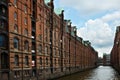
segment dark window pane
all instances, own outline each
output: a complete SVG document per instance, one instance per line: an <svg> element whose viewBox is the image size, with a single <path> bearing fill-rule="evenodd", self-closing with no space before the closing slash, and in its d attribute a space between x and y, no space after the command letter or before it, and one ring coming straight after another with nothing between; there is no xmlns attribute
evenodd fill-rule
<svg viewBox="0 0 120 80"><path fill-rule="evenodd" d="M5 44L6 40L4 35L0 35L0 47L5 47Z"/></svg>
<svg viewBox="0 0 120 80"><path fill-rule="evenodd" d="M14 48L18 49L19 47L19 40L16 38L14 38Z"/></svg>

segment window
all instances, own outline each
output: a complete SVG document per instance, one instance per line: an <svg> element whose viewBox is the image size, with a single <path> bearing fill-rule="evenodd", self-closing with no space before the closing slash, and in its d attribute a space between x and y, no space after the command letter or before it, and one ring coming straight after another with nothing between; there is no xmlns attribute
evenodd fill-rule
<svg viewBox="0 0 120 80"><path fill-rule="evenodd" d="M14 12L14 20L17 20L17 12Z"/></svg>
<svg viewBox="0 0 120 80"><path fill-rule="evenodd" d="M42 26L40 24L39 27L40 31L42 28Z"/></svg>
<svg viewBox="0 0 120 80"><path fill-rule="evenodd" d="M14 59L15 65L15 66L19 66L19 59L18 55L15 55Z"/></svg>
<svg viewBox="0 0 120 80"><path fill-rule="evenodd" d="M42 40L42 34L40 34L39 37L40 40Z"/></svg>
<svg viewBox="0 0 120 80"><path fill-rule="evenodd" d="M26 28L24 31L24 35L27 36L28 36L28 30Z"/></svg>
<svg viewBox="0 0 120 80"><path fill-rule="evenodd" d="M42 8L40 6L39 9L40 13L42 10Z"/></svg>
<svg viewBox="0 0 120 80"><path fill-rule="evenodd" d="M45 30L45 34L46 38L45 36L46 42L48 41L47 36L48 36L48 32L47 27Z"/></svg>
<svg viewBox="0 0 120 80"><path fill-rule="evenodd" d="M42 65L42 58L40 56L40 65Z"/></svg>
<svg viewBox="0 0 120 80"><path fill-rule="evenodd" d="M56 31L54 31L54 39L56 42Z"/></svg>
<svg viewBox="0 0 120 80"><path fill-rule="evenodd" d="M48 47L46 45L45 50L45 54L49 53L48 52Z"/></svg>
<svg viewBox="0 0 120 80"><path fill-rule="evenodd" d="M5 36L6 37L5 35L0 35L0 47L5 47L5 46L7 43Z"/></svg>
<svg viewBox="0 0 120 80"><path fill-rule="evenodd" d="M46 65L48 65L48 58L46 58Z"/></svg>
<svg viewBox="0 0 120 80"><path fill-rule="evenodd" d="M54 59L54 62L56 66L56 59Z"/></svg>
<svg viewBox="0 0 120 80"><path fill-rule="evenodd" d="M6 53L1 53L1 68L4 69L9 68L8 59L9 61L8 54Z"/></svg>
<svg viewBox="0 0 120 80"><path fill-rule="evenodd" d="M1 6L0 9L1 12L0 12L2 15L6 13L6 11L5 7Z"/></svg>
<svg viewBox="0 0 120 80"><path fill-rule="evenodd" d="M17 3L17 0L14 0L14 4L16 7Z"/></svg>
<svg viewBox="0 0 120 80"><path fill-rule="evenodd" d="M25 65L29 66L27 65L29 65L28 56L25 56Z"/></svg>
<svg viewBox="0 0 120 80"><path fill-rule="evenodd" d="M15 33L16 32L18 32L18 27L16 23L14 26Z"/></svg>
<svg viewBox="0 0 120 80"><path fill-rule="evenodd" d="M29 45L28 41L24 41L24 49L28 51L29 49Z"/></svg>
<svg viewBox="0 0 120 80"><path fill-rule="evenodd" d="M24 18L24 23L26 26L27 22L27 18Z"/></svg>
<svg viewBox="0 0 120 80"><path fill-rule="evenodd" d="M1 29L5 28L5 22L2 20L0 20L0 28L3 28Z"/></svg>
<svg viewBox="0 0 120 80"><path fill-rule="evenodd" d="M40 43L38 50L41 54L42 52L42 45Z"/></svg>
<svg viewBox="0 0 120 80"><path fill-rule="evenodd" d="M57 55L56 50L56 48L54 48L54 55Z"/></svg>
<svg viewBox="0 0 120 80"><path fill-rule="evenodd" d="M19 47L19 42L18 38L14 38L13 42L14 46L14 48L18 49Z"/></svg>
<svg viewBox="0 0 120 80"><path fill-rule="evenodd" d="M24 8L24 12L27 13L27 5L25 4Z"/></svg>

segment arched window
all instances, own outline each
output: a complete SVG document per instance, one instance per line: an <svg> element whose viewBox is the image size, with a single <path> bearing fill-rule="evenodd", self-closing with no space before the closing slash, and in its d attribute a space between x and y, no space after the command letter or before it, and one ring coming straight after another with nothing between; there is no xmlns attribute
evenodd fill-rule
<svg viewBox="0 0 120 80"><path fill-rule="evenodd" d="M6 37L5 35L0 34L0 47L6 47L7 44Z"/></svg>
<svg viewBox="0 0 120 80"><path fill-rule="evenodd" d="M18 38L14 38L13 42L14 46L15 49L19 49L19 39Z"/></svg>
<svg viewBox="0 0 120 80"><path fill-rule="evenodd" d="M9 60L8 55L7 53L2 53L1 56L1 68L4 69L9 68L9 67L8 64L9 66L8 61L9 61L8 58Z"/></svg>
<svg viewBox="0 0 120 80"><path fill-rule="evenodd" d="M17 55L16 54L14 58L15 66L19 66L19 56Z"/></svg>
<svg viewBox="0 0 120 80"><path fill-rule="evenodd" d="M24 41L24 49L28 51L29 49L29 42L28 41Z"/></svg>
<svg viewBox="0 0 120 80"><path fill-rule="evenodd" d="M42 65L42 58L40 56L40 65Z"/></svg>

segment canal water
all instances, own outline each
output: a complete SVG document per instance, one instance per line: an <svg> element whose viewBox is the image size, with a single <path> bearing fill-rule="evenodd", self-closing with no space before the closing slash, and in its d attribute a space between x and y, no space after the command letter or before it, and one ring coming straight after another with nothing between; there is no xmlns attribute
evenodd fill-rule
<svg viewBox="0 0 120 80"><path fill-rule="evenodd" d="M120 80L120 75L118 75L118 74L112 67L108 66L99 66L98 68L87 71L74 74L64 77L63 77L59 79L56 80Z"/></svg>

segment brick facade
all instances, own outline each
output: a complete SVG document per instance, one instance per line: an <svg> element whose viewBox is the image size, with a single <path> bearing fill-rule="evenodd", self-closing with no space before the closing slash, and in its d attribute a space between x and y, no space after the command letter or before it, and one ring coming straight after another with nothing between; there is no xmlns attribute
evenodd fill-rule
<svg viewBox="0 0 120 80"><path fill-rule="evenodd" d="M81 38L76 35L77 34L77 30L75 26L72 26L70 21L68 20L64 20L64 13L62 10L60 14L55 13L54 10L54 5L53 0L49 3L45 3L44 0L1 0L0 3L0 33L0 65L1 63L0 70L0 78L4 80L31 80L29 79L36 80L54 78L79 71L96 67L97 57L98 59L98 54L92 47L89 41L85 41Z"/></svg>
<svg viewBox="0 0 120 80"><path fill-rule="evenodd" d="M120 26L118 26L116 30L115 38L114 39L114 43L113 47L111 51L111 56L110 54L111 58L110 57L111 60L111 64L119 73L120 71L119 67L120 65L120 48L119 50L120 44Z"/></svg>

